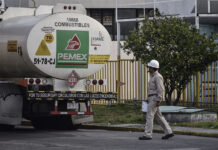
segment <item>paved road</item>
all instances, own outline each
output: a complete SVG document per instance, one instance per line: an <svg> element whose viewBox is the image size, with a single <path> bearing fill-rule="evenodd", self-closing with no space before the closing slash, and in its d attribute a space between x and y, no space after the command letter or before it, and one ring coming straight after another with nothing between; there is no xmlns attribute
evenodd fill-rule
<svg viewBox="0 0 218 150"><path fill-rule="evenodd" d="M140 132L116 131L96 130L80 129L76 131L39 131L35 130L31 127L20 127L12 131L0 131L0 150L140 150L144 149L149 150L218 150L218 139L216 138L199 137L195 136L177 135L172 139L168 140L161 140L161 136L164 134L154 134L153 139L148 141L139 141L138 137L144 133Z"/></svg>

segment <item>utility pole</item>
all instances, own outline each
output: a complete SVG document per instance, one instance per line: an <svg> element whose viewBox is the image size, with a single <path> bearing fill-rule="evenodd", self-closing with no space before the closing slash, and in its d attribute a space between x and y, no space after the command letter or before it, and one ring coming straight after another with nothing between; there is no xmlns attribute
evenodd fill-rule
<svg viewBox="0 0 218 150"><path fill-rule="evenodd" d="M197 78L196 76L197 83L196 84L197 94L196 98L197 96L197 106L200 106L200 80L199 82L200 78L200 74L201 73L197 72ZM199 26L199 15L197 11L198 10L197 5L197 0L195 0L195 24L197 29L201 28Z"/></svg>
<svg viewBox="0 0 218 150"><path fill-rule="evenodd" d="M121 97L120 96L120 86L118 86L118 84L120 81L120 58L121 60L120 53L120 22L118 22L118 1L116 0L116 15L117 29L117 56L118 68L117 66L118 70L117 71L118 73L117 86L118 99L119 101Z"/></svg>

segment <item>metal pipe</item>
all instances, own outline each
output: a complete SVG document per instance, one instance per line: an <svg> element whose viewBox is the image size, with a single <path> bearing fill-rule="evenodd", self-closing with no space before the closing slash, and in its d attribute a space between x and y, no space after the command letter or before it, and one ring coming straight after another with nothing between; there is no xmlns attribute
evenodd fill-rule
<svg viewBox="0 0 218 150"><path fill-rule="evenodd" d="M137 79L136 75L137 69L137 61L135 61L135 75L134 73L135 77L134 79L136 80L134 80L135 84L135 89L134 87L135 90L134 95L135 93L135 98L137 98Z"/></svg>
<svg viewBox="0 0 218 150"><path fill-rule="evenodd" d="M132 89L132 77L133 72L132 67L132 63L130 61L130 89ZM130 99L132 99L132 90L130 92Z"/></svg>
<svg viewBox="0 0 218 150"><path fill-rule="evenodd" d="M209 91L210 93L209 88L209 69L207 71L207 93L208 101L207 102L209 105L210 107L210 102ZM207 67L209 68L209 66Z"/></svg>
<svg viewBox="0 0 218 150"><path fill-rule="evenodd" d="M144 79L143 77L144 81L144 96L143 97L145 101L146 99L146 92L147 94L146 87L146 77L147 79L146 75L147 73L146 74L146 69L145 65L146 67L145 63L143 67L144 69Z"/></svg>
<svg viewBox="0 0 218 150"><path fill-rule="evenodd" d="M193 94L192 96L193 92L192 84L193 82L193 77L192 75L192 79L190 83L190 94L191 98L190 96L191 102L193 102Z"/></svg>
<svg viewBox="0 0 218 150"><path fill-rule="evenodd" d="M186 87L183 91L183 104L185 107L185 103L187 99L186 98Z"/></svg>
<svg viewBox="0 0 218 150"><path fill-rule="evenodd" d="M206 103L206 72L204 72L204 104ZM204 106L205 106L206 105L204 105Z"/></svg>
<svg viewBox="0 0 218 150"><path fill-rule="evenodd" d="M153 6L154 8L153 12L154 10L154 18L156 15L156 10L155 12L156 8L156 0L154 0Z"/></svg>
<svg viewBox="0 0 218 150"><path fill-rule="evenodd" d="M141 86L141 101L143 98L143 65L141 60L141 84L140 82Z"/></svg>
<svg viewBox="0 0 218 150"><path fill-rule="evenodd" d="M214 99L213 94L213 90L214 92L213 87L214 89L213 83L214 79L213 81L213 62L211 65L211 71L210 69L211 75L211 99L212 105L214 101L213 97Z"/></svg>
<svg viewBox="0 0 218 150"><path fill-rule="evenodd" d="M123 74L124 76L125 72L124 73L125 65L123 70L123 60L120 65L121 72L120 73L122 80L122 82L126 82L123 80ZM120 90L121 90L120 94L120 98L123 99L124 99L124 93L123 95L124 91L123 85Z"/></svg>
<svg viewBox="0 0 218 150"><path fill-rule="evenodd" d="M210 0L208 0L208 13L211 13L210 6Z"/></svg>
<svg viewBox="0 0 218 150"><path fill-rule="evenodd" d="M199 29L199 17L197 11L198 7L197 9L197 0L195 0L195 24L197 29Z"/></svg>
<svg viewBox="0 0 218 150"><path fill-rule="evenodd" d="M201 102L200 100L201 104L201 108L202 107L204 95L203 94L203 81L202 83L203 79L203 74L201 74Z"/></svg>
<svg viewBox="0 0 218 150"><path fill-rule="evenodd" d="M23 0L19 0L18 8L19 7L21 7L21 1Z"/></svg>
<svg viewBox="0 0 218 150"><path fill-rule="evenodd" d="M128 70L129 67L128 62L130 61L126 61L127 68L127 72L126 73L127 77L126 80L127 78L126 82L127 86L126 84L127 91L126 95L127 95L126 99L129 99L129 74L128 76L129 72L129 68Z"/></svg>

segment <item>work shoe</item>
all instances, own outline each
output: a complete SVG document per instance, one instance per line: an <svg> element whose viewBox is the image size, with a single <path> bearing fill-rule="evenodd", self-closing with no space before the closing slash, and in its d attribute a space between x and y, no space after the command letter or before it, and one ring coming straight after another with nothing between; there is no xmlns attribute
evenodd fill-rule
<svg viewBox="0 0 218 150"><path fill-rule="evenodd" d="M174 134L172 133L170 134L168 134L162 137L162 139L168 139L174 136Z"/></svg>
<svg viewBox="0 0 218 150"><path fill-rule="evenodd" d="M145 137L147 136L142 136L137 139L142 140L151 140L153 138Z"/></svg>

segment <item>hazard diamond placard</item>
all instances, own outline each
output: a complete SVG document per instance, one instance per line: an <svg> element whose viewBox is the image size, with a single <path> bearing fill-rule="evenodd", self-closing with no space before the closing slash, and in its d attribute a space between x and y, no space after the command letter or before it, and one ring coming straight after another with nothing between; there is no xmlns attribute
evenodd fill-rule
<svg viewBox="0 0 218 150"><path fill-rule="evenodd" d="M73 86L79 81L79 77L75 71L71 71L73 72L68 76L67 81L70 85L71 86Z"/></svg>

